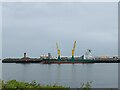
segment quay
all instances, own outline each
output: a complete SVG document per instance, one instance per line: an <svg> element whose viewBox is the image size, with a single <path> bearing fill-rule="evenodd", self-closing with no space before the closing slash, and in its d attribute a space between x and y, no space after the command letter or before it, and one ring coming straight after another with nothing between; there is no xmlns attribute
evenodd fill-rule
<svg viewBox="0 0 120 90"><path fill-rule="evenodd" d="M7 58L9 59L4 59L3 58L2 63L34 63L47 64L79 64L84 63L82 64L87 63L120 63L120 60L114 60L116 59L110 60L83 60L82 59L80 60L81 59L77 60L72 61L71 59L65 60L67 59L59 61L56 59L42 59L44 60L39 59L35 58L37 59L31 59L33 58L27 59L11 59Z"/></svg>

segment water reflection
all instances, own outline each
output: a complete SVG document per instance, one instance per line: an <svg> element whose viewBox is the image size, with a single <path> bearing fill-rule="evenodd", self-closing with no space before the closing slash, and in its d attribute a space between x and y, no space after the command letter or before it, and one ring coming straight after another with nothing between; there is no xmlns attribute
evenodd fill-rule
<svg viewBox="0 0 120 90"><path fill-rule="evenodd" d="M2 60L0 60L0 81L2 78Z"/></svg>
<svg viewBox="0 0 120 90"><path fill-rule="evenodd" d="M93 81L92 86L96 88L114 88L118 87L118 65L116 64L59 64L50 64L52 65L44 64L10 64L4 63L3 66L3 79L6 80L16 79L17 80L30 82L34 80L42 84L47 84L51 85L56 84L65 86L69 87L69 86L74 88L75 87L80 87L81 83L83 83Z"/></svg>
<svg viewBox="0 0 120 90"><path fill-rule="evenodd" d="M2 60L0 60L0 90L2 89L2 80L1 82L2 78Z"/></svg>

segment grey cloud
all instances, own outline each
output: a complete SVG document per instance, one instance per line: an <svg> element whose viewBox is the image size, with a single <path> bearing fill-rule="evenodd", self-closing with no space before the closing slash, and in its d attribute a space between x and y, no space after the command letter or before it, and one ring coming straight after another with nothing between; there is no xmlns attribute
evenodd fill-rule
<svg viewBox="0 0 120 90"><path fill-rule="evenodd" d="M3 57L16 56L18 56L25 51L29 52L31 56L37 56L43 53L51 52L53 55L57 55L55 44L57 42L59 42L61 48L62 54L63 55L71 55L71 50L73 46L73 41L76 40L77 42L77 50L75 51L79 51L81 55L82 54L83 54L86 48L91 48L94 50L94 54L96 55L107 54L114 55L112 54L117 54L117 38L118 40L117 31L117 3L4 3L3 6ZM78 49L79 47L80 51Z"/></svg>

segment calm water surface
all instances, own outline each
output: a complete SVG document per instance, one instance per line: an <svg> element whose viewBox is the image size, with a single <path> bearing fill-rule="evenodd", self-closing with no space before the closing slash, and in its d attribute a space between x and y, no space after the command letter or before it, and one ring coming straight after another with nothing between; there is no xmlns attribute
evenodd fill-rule
<svg viewBox="0 0 120 90"><path fill-rule="evenodd" d="M0 60L0 79L2 79L2 60Z"/></svg>
<svg viewBox="0 0 120 90"><path fill-rule="evenodd" d="M2 64L2 76L3 80L7 81L8 80L15 79L21 81L25 81L30 82L34 80L42 84L46 84L51 85L55 84L72 87L72 88L77 87L78 89L81 85L81 83L91 82L92 80L92 87L95 88L117 88L118 86L118 64L110 64L112 63L104 64L60 64L62 65L54 64L49 65L47 64L21 64L9 63L6 63Z"/></svg>

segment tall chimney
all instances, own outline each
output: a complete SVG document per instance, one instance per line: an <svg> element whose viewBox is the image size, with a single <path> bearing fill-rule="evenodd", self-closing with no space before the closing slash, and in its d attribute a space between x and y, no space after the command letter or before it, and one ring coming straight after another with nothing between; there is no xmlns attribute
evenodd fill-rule
<svg viewBox="0 0 120 90"><path fill-rule="evenodd" d="M24 53L24 58L26 58L26 53Z"/></svg>

